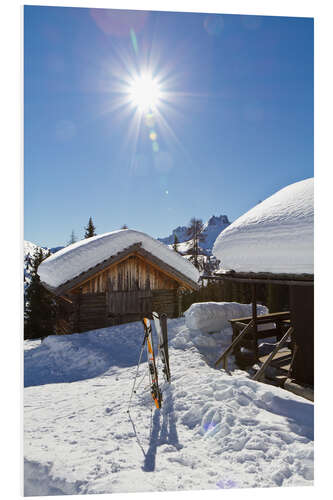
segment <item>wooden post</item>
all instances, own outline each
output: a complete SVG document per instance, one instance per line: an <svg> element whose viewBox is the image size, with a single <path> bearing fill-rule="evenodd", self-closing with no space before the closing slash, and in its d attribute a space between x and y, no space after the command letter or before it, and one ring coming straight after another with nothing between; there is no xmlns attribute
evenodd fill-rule
<svg viewBox="0 0 333 500"><path fill-rule="evenodd" d="M183 295L182 289L180 286L177 290L178 306L178 317L181 317L182 313L182 293Z"/></svg>
<svg viewBox="0 0 333 500"><path fill-rule="evenodd" d="M214 366L217 367L218 364L222 361L223 361L223 367L226 371L227 369L227 357L233 350L246 334L253 328L254 325L253 318L245 327L240 333L225 350L221 356L217 359Z"/></svg>
<svg viewBox="0 0 333 500"><path fill-rule="evenodd" d="M256 287L256 283L252 284L252 317L254 322L253 333L253 338L255 345L255 357L257 361L258 359L258 349L257 328L257 302Z"/></svg>
<svg viewBox="0 0 333 500"><path fill-rule="evenodd" d="M81 309L82 289L81 287L78 294L76 294L75 299L75 311L74 330L75 332L79 332L81 331L80 327L81 313L80 309Z"/></svg>

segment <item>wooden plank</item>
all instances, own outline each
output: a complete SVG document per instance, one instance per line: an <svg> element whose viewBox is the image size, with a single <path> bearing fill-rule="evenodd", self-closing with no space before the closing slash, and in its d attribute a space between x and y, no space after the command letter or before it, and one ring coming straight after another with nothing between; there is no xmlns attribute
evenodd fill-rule
<svg viewBox="0 0 333 500"><path fill-rule="evenodd" d="M109 299L108 306L108 314L118 314L122 315L131 313L132 314L138 314L152 311L151 294L151 290L133 290L131 291L116 291L109 294L108 299Z"/></svg>
<svg viewBox="0 0 333 500"><path fill-rule="evenodd" d="M284 312L268 313L270 314L261 315L257 316L257 322L258 324L266 322L269 322L269 320L275 320L279 319L286 320L290 319L290 311L282 311ZM238 321L243 322L248 322L252 320L252 316L246 316L248 317L243 317L231 319L229 321L231 324Z"/></svg>
<svg viewBox="0 0 333 500"><path fill-rule="evenodd" d="M228 274L209 276L204 275L200 277L200 281L205 279L218 281L221 280L253 284L251 283L266 284L273 284L291 286L314 286L314 275L296 275L292 274L288 275L283 275L270 273L270 274L253 273L253 277L249 274L244 273L243 276L241 272L236 274L238 275Z"/></svg>
<svg viewBox="0 0 333 500"><path fill-rule="evenodd" d="M223 359L223 365L225 370L227 367L226 358L230 353L237 345L248 332L252 329L254 325L254 321L252 319L250 322L242 331L231 344L227 347L223 353L217 360L215 363L215 368Z"/></svg>

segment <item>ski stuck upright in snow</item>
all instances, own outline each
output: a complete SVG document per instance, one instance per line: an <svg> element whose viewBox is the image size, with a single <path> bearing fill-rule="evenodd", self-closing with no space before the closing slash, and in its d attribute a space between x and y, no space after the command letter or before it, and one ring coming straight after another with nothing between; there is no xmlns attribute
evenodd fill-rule
<svg viewBox="0 0 333 500"><path fill-rule="evenodd" d="M128 412L129 412L133 394L136 393L136 382L138 375L141 360L145 345L147 349L147 353L148 369L151 394L154 402L157 409L160 409L162 405L162 394L158 380L158 372L154 348L151 321L147 318L143 318L144 332L144 337L141 348L140 354L129 403ZM170 384L170 372L168 348L167 325L167 317L164 313L159 316L155 311L153 315L158 341L158 350L162 364L162 370L166 381Z"/></svg>
<svg viewBox="0 0 333 500"><path fill-rule="evenodd" d="M158 374L156 364L153 342L151 324L149 318L144 318L143 321L145 331L145 335L147 348L147 352L149 371L150 380L151 386L151 394L154 401L155 405L158 409L161 408L162 398L162 394L159 387L158 380Z"/></svg>
<svg viewBox="0 0 333 500"><path fill-rule="evenodd" d="M160 357L162 362L163 368L163 373L166 381L170 383L171 377L170 373L169 358L168 347L167 324L167 318L166 314L158 315L155 311L153 313L154 322L157 334L158 342L158 349Z"/></svg>

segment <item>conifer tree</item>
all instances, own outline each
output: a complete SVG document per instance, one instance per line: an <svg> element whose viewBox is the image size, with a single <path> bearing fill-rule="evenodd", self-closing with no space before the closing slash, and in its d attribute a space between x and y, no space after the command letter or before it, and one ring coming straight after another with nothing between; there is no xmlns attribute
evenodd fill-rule
<svg viewBox="0 0 333 500"><path fill-rule="evenodd" d="M96 235L96 231L95 233L96 228L93 223L92 218L93 217L90 217L88 223L88 224L85 228L85 232L84 239L89 238Z"/></svg>
<svg viewBox="0 0 333 500"><path fill-rule="evenodd" d="M174 237L173 250L177 252L177 254L178 252L179 254L178 249L179 240L176 234L174 234Z"/></svg>
<svg viewBox="0 0 333 500"><path fill-rule="evenodd" d="M54 333L56 313L56 309L57 305L55 300L52 296L41 284L37 271L40 263L51 254L49 253L45 258L41 249L36 249L32 261L31 281L26 291L26 305L24 327L24 338L40 338L48 335Z"/></svg>

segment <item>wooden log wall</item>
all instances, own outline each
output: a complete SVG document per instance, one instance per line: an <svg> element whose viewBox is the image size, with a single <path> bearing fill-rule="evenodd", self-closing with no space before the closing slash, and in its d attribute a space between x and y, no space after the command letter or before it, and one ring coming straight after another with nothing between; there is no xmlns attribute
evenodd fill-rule
<svg viewBox="0 0 333 500"><path fill-rule="evenodd" d="M124 261L105 270L92 278L81 286L82 294L104 293L109 290L116 291L125 291L141 289L175 289L178 285L176 281L170 278L150 264L141 257L134 255L129 257Z"/></svg>
<svg viewBox="0 0 333 500"><path fill-rule="evenodd" d="M111 313L108 311L107 294L103 293L97 294L86 294L78 295L76 301L76 313L73 328L73 332L84 332L90 330L97 329L138 320L142 319L143 316L150 316L148 311L140 313L130 311L120 310L119 312L115 311ZM151 302L151 309L150 313L154 311L167 314L168 318L178 317L178 303L177 290L151 290L152 297ZM73 333L68 331L62 333ZM137 292L133 292L136 296Z"/></svg>
<svg viewBox="0 0 333 500"><path fill-rule="evenodd" d="M152 310L158 313L165 313L168 318L173 318L178 316L178 307L179 309L177 290L173 289L174 290L152 290Z"/></svg>
<svg viewBox="0 0 333 500"><path fill-rule="evenodd" d="M137 255L132 255L125 260L99 273L86 282L75 288L70 295L74 301L73 331L80 332L138 320L152 312L164 313L170 318L178 316L180 306L177 291L180 285L142 257Z"/></svg>
<svg viewBox="0 0 333 500"><path fill-rule="evenodd" d="M102 328L108 326L112 326L114 323L112 319L107 317L106 298L105 293L99 293L97 294L82 294L77 297L77 304L76 319L74 327L74 331L82 332L94 329Z"/></svg>

